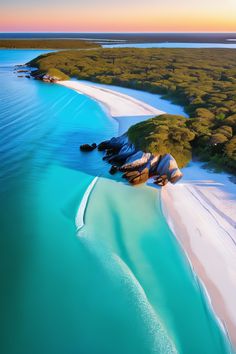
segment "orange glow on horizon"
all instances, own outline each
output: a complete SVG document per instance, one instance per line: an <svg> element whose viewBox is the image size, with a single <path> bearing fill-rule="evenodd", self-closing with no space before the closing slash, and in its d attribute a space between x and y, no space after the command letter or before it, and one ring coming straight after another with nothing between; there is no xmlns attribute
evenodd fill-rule
<svg viewBox="0 0 236 354"><path fill-rule="evenodd" d="M36 32L236 32L236 0L231 7L235 7L235 11L229 11L230 8L217 8L213 11L202 11L205 9L193 9L191 12L189 8L180 7L172 11L165 9L152 11L151 6L139 6L134 7L124 6L115 7L99 6L95 9L89 8L83 8L82 10L75 11L69 6L65 8L56 7L47 7L47 11L43 8L28 8L26 12L25 9L20 7L10 12L8 8L1 10L0 31L5 32L25 32L29 31Z"/></svg>

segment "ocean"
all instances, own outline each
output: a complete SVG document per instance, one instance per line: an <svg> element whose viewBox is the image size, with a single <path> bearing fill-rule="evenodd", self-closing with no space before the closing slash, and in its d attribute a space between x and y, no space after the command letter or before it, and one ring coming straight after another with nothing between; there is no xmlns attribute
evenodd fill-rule
<svg viewBox="0 0 236 354"><path fill-rule="evenodd" d="M0 146L1 164L0 168L1 290L0 294L1 330L1 354L146 354L150 353L221 354L230 353L230 345L226 336L213 313L201 287L178 243L170 230L162 213L160 201L160 190L145 186L134 188L124 183L121 178L111 179L101 153L95 151L88 155L79 152L79 144L99 142L118 134L118 125L97 102L62 86L18 77L14 72L14 64L24 63L43 52L32 50L0 50ZM84 225L78 232L76 228L76 217L85 192L97 175L99 177L90 194L83 210Z"/></svg>

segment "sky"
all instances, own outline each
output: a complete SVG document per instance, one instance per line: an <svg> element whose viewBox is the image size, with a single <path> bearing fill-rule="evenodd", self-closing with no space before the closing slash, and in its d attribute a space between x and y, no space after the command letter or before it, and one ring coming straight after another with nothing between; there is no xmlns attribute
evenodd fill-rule
<svg viewBox="0 0 236 354"><path fill-rule="evenodd" d="M236 0L0 0L0 32L114 32L236 32Z"/></svg>

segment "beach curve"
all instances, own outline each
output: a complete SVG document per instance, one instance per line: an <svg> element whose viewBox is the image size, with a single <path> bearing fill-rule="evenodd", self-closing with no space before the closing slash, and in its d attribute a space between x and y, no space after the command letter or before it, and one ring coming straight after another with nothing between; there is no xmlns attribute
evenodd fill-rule
<svg viewBox="0 0 236 354"><path fill-rule="evenodd" d="M231 193L227 191L231 188L219 182L214 181L214 177L220 178L220 174L212 174L208 177L206 171L199 167L199 172L204 174L204 178L196 180L205 188L198 187L195 179L193 182L190 177L195 175L195 169L190 166L184 170L188 170L188 181L174 186L170 185L162 189L161 194L163 212L169 226L182 246L189 261L197 275L205 287L216 315L226 328L232 342L236 347L236 313L234 309L234 299L236 292L236 232L235 228L236 218L235 212L236 208L236 184ZM125 117L127 118L137 116L142 120L144 116L153 116L165 113L143 102L125 94L101 87L90 85L76 81L61 81L60 84L92 98L105 106L113 118ZM215 234L220 236L214 240ZM214 186L214 192L212 188L212 182Z"/></svg>
<svg viewBox="0 0 236 354"><path fill-rule="evenodd" d="M153 116L162 114L166 112L164 112L155 108L152 106L123 93L119 93L109 89L101 87L86 84L86 83L78 81L59 81L58 84L62 85L68 88L70 88L88 96L103 104L108 110L111 116L115 118L121 117L148 116Z"/></svg>
<svg viewBox="0 0 236 354"><path fill-rule="evenodd" d="M191 263L194 271L203 283L210 297L211 304L217 316L223 324L227 332L234 347L236 346L236 315L235 306L236 284L236 231L235 227L236 215L236 185L226 179L226 174L223 183L220 183L221 174L208 172L197 166L200 171L205 174L205 179L194 179L194 175L196 168L189 167L188 177L183 182L175 186L169 185L162 189L161 194L163 212L170 227L177 238ZM194 180L191 180L191 173Z"/></svg>

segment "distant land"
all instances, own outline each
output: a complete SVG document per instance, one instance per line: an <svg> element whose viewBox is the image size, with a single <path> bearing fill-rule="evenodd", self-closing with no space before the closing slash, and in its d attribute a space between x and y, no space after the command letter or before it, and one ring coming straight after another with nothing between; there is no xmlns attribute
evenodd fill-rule
<svg viewBox="0 0 236 354"><path fill-rule="evenodd" d="M105 44L109 41L111 43L116 43L117 41L121 41L127 43L154 43L171 42L176 43L180 42L187 43L191 42L200 43L228 43L232 40L236 40L236 33L0 33L0 39L81 39L90 40L97 43L101 44Z"/></svg>
<svg viewBox="0 0 236 354"><path fill-rule="evenodd" d="M100 45L96 43L90 41L86 41L77 39L29 39L31 38L25 39L1 39L0 37L0 48L9 49L21 48L28 49L87 49L96 48L100 47Z"/></svg>

